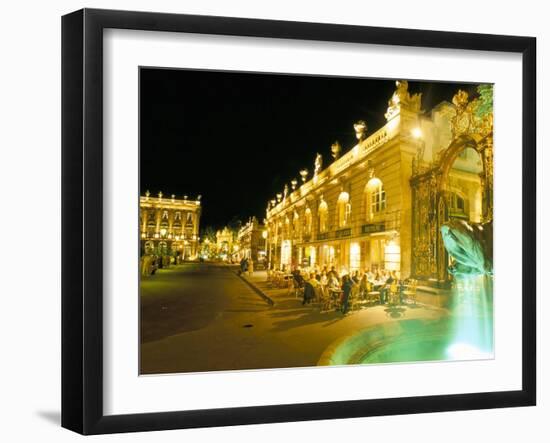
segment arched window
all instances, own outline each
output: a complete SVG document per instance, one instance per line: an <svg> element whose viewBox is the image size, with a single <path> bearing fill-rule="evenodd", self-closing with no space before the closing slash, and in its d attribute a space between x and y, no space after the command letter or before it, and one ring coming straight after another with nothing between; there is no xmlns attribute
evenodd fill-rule
<svg viewBox="0 0 550 443"><path fill-rule="evenodd" d="M319 232L323 233L327 231L328 229L328 206L326 202L322 201L319 206L318 212L319 222Z"/></svg>
<svg viewBox="0 0 550 443"><path fill-rule="evenodd" d="M298 235L299 231L299 216L298 212L294 212L293 221L293 225L292 227L294 235Z"/></svg>
<svg viewBox="0 0 550 443"><path fill-rule="evenodd" d="M348 226L350 222L351 210L350 198L349 193L345 192L341 192L338 198L337 207L338 227L344 227Z"/></svg>
<svg viewBox="0 0 550 443"><path fill-rule="evenodd" d="M149 211L147 217L148 221L147 222L147 227L150 228L154 228L156 227L155 214L151 211Z"/></svg>
<svg viewBox="0 0 550 443"><path fill-rule="evenodd" d="M285 217L284 233L284 237L287 239L289 238L290 232L290 221L288 217L289 216Z"/></svg>
<svg viewBox="0 0 550 443"><path fill-rule="evenodd" d="M365 191L365 198L366 220L372 220L376 214L385 211L386 207L386 195L382 181L376 177L369 180L366 186Z"/></svg>
<svg viewBox="0 0 550 443"><path fill-rule="evenodd" d="M310 235L311 234L312 226L312 213L309 207L305 209L304 224L305 233L306 235Z"/></svg>

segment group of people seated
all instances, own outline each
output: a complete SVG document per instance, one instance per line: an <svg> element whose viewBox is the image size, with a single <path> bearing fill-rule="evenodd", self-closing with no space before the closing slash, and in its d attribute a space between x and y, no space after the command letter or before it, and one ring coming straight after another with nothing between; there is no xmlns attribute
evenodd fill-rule
<svg viewBox="0 0 550 443"><path fill-rule="evenodd" d="M339 275L334 266L329 270L326 266L322 269L316 268L309 271L303 271L296 267L291 272L294 288L304 293L302 304L309 304L316 300L326 307L337 305L344 315L349 311L352 294L359 300L365 300L369 297L375 296L380 304L387 304L390 293L397 298L401 305L403 301L403 292L405 288L406 282L400 279L396 272L384 270L355 271L350 274L345 272Z"/></svg>

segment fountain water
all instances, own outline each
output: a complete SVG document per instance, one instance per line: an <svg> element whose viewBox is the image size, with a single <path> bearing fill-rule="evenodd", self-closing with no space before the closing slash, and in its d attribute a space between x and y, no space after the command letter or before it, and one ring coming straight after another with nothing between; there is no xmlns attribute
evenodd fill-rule
<svg viewBox="0 0 550 443"><path fill-rule="evenodd" d="M447 347L447 354L450 359L463 359L490 358L493 354L493 294L492 241L492 224L473 224L463 221L451 221L441 227L442 238L446 249L455 262L449 270L454 277L453 288L451 324L452 343Z"/></svg>
<svg viewBox="0 0 550 443"><path fill-rule="evenodd" d="M493 354L493 317L492 276L481 274L457 274L454 281L450 322L451 343L446 350L448 359L476 359L491 358Z"/></svg>

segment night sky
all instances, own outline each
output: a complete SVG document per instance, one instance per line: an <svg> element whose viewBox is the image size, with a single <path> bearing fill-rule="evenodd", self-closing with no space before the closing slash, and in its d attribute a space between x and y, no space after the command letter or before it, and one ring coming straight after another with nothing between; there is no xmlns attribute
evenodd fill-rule
<svg viewBox="0 0 550 443"><path fill-rule="evenodd" d="M395 87L395 80L379 80L333 77L324 77L168 69L140 68L140 189L142 194L149 189L154 196L161 190L166 197L173 194L180 198L184 195L194 198L201 193L203 207L201 226L221 227L235 216L245 222L253 215L263 220L267 203L293 178L299 179L299 169L307 168L311 178L316 151L322 154L324 168L331 161L330 146L336 140L340 141L344 153L356 143L353 122L361 119L367 122L369 135L385 124L384 112ZM475 86L470 84L409 82L409 92L422 92L422 109L429 110L444 99L450 102L458 87L474 94Z"/></svg>

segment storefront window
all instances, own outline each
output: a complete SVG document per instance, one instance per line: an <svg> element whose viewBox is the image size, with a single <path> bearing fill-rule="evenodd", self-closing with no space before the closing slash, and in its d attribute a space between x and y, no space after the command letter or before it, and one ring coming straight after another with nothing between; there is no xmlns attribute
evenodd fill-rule
<svg viewBox="0 0 550 443"><path fill-rule="evenodd" d="M291 262L291 241L289 240L285 240L282 242L281 249L281 264L283 265L290 266Z"/></svg>
<svg viewBox="0 0 550 443"><path fill-rule="evenodd" d="M353 271L358 271L360 267L361 251L359 243L352 243L350 246L350 271L355 272Z"/></svg>
<svg viewBox="0 0 550 443"><path fill-rule="evenodd" d="M396 242L392 240L385 246L384 254L385 266L386 269L392 271L400 271L401 258L400 251L400 246Z"/></svg>

